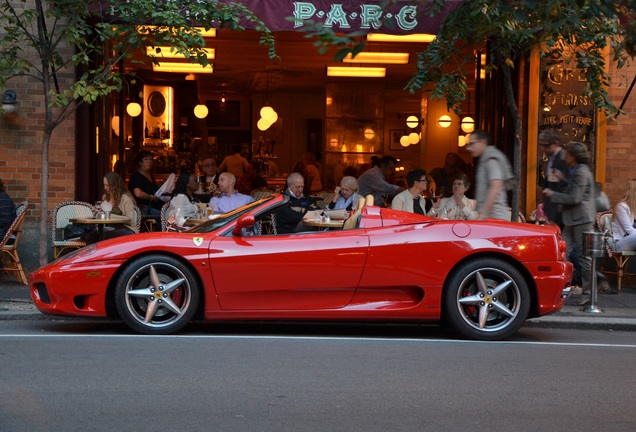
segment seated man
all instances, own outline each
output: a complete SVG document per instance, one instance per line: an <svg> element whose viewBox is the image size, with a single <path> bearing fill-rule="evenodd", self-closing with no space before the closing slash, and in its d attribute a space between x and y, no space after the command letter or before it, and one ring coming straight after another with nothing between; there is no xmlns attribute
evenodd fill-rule
<svg viewBox="0 0 636 432"><path fill-rule="evenodd" d="M219 175L219 183L218 188L221 195L212 197L209 202L209 207L218 213L227 213L237 208L253 202L254 200L251 196L247 195L241 194L235 190L236 178L233 173L225 172Z"/></svg>
<svg viewBox="0 0 636 432"><path fill-rule="evenodd" d="M290 196L290 200L281 208L276 213L277 228L279 234L284 234L301 231L310 230L302 222L303 218L308 211L319 209L314 203L315 199L303 194L304 184L304 177L299 173L295 172L290 174L287 180L287 190L282 194Z"/></svg>

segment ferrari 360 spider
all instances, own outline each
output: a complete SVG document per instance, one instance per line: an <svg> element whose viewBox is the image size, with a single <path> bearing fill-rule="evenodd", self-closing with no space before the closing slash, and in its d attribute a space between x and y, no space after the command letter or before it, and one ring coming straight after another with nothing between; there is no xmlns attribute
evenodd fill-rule
<svg viewBox="0 0 636 432"><path fill-rule="evenodd" d="M147 334L165 334L177 332L194 320L266 320L388 322L438 321L451 326L464 337L485 340L498 340L514 334L528 318L556 312L564 305L572 272L571 264L566 261L566 247L557 227L489 220L481 221L444 220L373 206L365 207L352 215L354 223L345 223L345 229L323 229L285 234L276 233L276 213L288 204L286 195L273 195L181 232L153 232L126 236L93 244L63 256L32 273L29 278L31 295L38 309L47 314L120 319L135 331Z"/></svg>

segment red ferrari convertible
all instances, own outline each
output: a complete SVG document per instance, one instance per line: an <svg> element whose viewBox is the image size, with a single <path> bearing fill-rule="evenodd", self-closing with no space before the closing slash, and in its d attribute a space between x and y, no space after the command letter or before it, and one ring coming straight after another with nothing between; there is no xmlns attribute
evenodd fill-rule
<svg viewBox="0 0 636 432"><path fill-rule="evenodd" d="M566 248L557 227L497 221L468 221L442 220L373 206L361 208L343 229L310 231L291 234L276 234L276 213L286 202L287 196L278 195L255 202L183 232L160 232L131 235L94 244L66 255L32 273L29 278L32 297L39 311L49 314L121 319L134 331L149 334L176 333L193 320L286 320L403 322L408 321L443 321L467 338L493 340L505 338L516 332L526 319L558 311L564 304L572 271L571 264L565 261Z"/></svg>

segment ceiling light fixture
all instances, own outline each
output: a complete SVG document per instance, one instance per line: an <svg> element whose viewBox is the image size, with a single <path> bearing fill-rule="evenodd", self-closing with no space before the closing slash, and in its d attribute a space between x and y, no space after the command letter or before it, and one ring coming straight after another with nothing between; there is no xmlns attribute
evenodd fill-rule
<svg viewBox="0 0 636 432"><path fill-rule="evenodd" d="M152 65L153 71L158 72L185 73L213 73L213 65L203 66L199 64L195 63L187 63L165 62L160 63Z"/></svg>
<svg viewBox="0 0 636 432"><path fill-rule="evenodd" d="M386 76L386 68L382 67L344 67L328 66L327 69L327 76L338 77L364 77L381 78Z"/></svg>
<svg viewBox="0 0 636 432"><path fill-rule="evenodd" d="M197 118L202 119L206 118L208 116L209 110L207 106L199 102L194 108L194 114Z"/></svg>
<svg viewBox="0 0 636 432"><path fill-rule="evenodd" d="M374 63L397 64L408 64L410 55L409 53L398 53L376 52L360 52L354 58L350 52L342 61L344 63Z"/></svg>
<svg viewBox="0 0 636 432"><path fill-rule="evenodd" d="M168 46L150 46L146 47L146 56L152 57L171 58L182 59L186 58L185 55L177 51L174 47ZM215 48L203 48L201 49L206 55L206 59L215 59Z"/></svg>
<svg viewBox="0 0 636 432"><path fill-rule="evenodd" d="M429 43L433 41L436 36L431 34L417 34L401 35L385 34L375 33L367 34L367 41L374 42L408 42Z"/></svg>
<svg viewBox="0 0 636 432"><path fill-rule="evenodd" d="M126 109L127 113L132 117L136 117L140 115L142 110L141 106L139 103L135 102L131 102L127 105Z"/></svg>

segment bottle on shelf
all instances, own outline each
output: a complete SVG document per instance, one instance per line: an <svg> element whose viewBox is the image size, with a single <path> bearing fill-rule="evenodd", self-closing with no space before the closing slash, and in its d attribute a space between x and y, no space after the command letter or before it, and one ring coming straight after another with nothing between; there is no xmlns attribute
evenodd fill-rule
<svg viewBox="0 0 636 432"><path fill-rule="evenodd" d="M149 138L149 131L148 124L146 121L144 131L144 136L145 138Z"/></svg>

